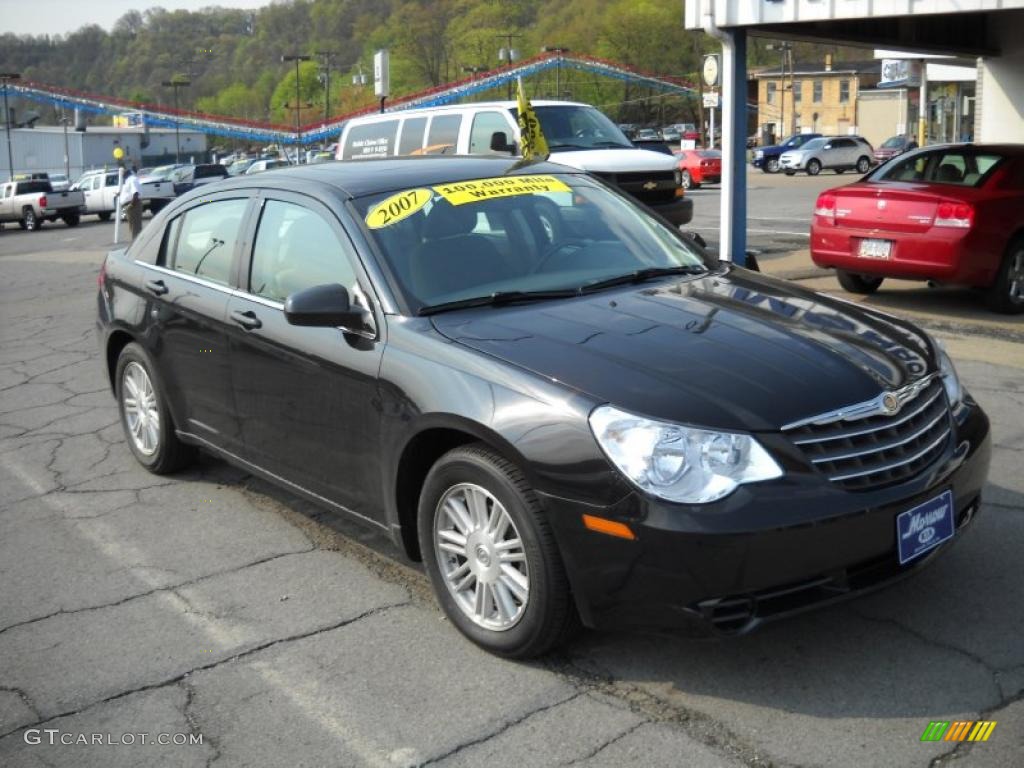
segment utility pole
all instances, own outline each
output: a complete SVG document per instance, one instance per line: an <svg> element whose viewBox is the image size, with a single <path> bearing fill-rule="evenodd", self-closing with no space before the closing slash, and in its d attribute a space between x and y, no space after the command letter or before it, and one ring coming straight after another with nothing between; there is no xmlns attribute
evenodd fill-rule
<svg viewBox="0 0 1024 768"><path fill-rule="evenodd" d="M7 149L9 165L9 180L13 180L13 158L10 113L8 99L8 92L10 81L20 79L20 73L6 72L0 72L0 79L3 85L3 101L7 143Z"/></svg>
<svg viewBox="0 0 1024 768"><path fill-rule="evenodd" d="M541 52L545 53L552 53L556 54L556 89L555 98L560 100L562 98L561 83L561 77L560 77L562 58L564 54L570 51L569 48L561 46L543 46Z"/></svg>
<svg viewBox="0 0 1024 768"><path fill-rule="evenodd" d="M300 63L311 60L311 55L291 54L281 56L281 61L285 63L291 62L295 62L295 76L296 88L295 111L296 154L296 164L299 164L299 148L301 136L300 117L301 102L300 85Z"/></svg>
<svg viewBox="0 0 1024 768"><path fill-rule="evenodd" d="M323 57L323 62L325 93L324 119L326 123L330 118L330 75L332 63L332 57L338 54L336 51L317 51L315 55Z"/></svg>
<svg viewBox="0 0 1024 768"><path fill-rule="evenodd" d="M69 118L65 115L62 114L60 120L63 126L65 174L70 184L71 181L70 170L70 161L68 135L68 128Z"/></svg>
<svg viewBox="0 0 1024 768"><path fill-rule="evenodd" d="M191 85L191 81L181 76L177 75L170 80L161 82L163 86L173 88L173 101L175 113L175 141L176 145L175 160L175 164L180 164L180 128L178 111L179 107L178 92L180 87L187 87Z"/></svg>

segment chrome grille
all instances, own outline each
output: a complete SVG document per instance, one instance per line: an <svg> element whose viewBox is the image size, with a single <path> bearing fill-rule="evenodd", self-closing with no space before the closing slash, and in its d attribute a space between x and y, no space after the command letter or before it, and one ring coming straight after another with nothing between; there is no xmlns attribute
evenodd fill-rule
<svg viewBox="0 0 1024 768"><path fill-rule="evenodd" d="M933 376L924 382L919 382L896 393L886 393L876 401L851 407L838 412L785 427L784 432L803 452L809 461L833 482L849 490L868 490L900 482L917 474L930 465L944 450L951 433L950 412L941 379ZM894 394L900 410L892 414L881 412L884 396L891 401Z"/></svg>

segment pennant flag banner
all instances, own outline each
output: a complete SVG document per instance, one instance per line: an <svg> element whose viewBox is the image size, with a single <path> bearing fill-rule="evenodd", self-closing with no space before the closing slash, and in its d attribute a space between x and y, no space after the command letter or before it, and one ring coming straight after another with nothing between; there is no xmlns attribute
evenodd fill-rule
<svg viewBox="0 0 1024 768"><path fill-rule="evenodd" d="M85 93L28 81L17 81L9 85L11 95L34 101L96 114L118 114L128 111L141 113L146 124L151 126L190 129L213 135L258 142L274 142L284 144L313 144L337 139L345 122L357 116L378 112L379 107L374 106L343 116L302 126L298 132L292 126L227 117ZM662 93L694 95L699 92L692 83L678 78L658 76L598 58L558 53L546 53L513 65L507 65L473 77L429 89L391 101L386 106L386 111L445 105L485 91L501 88L518 80L557 67L590 73L647 87Z"/></svg>

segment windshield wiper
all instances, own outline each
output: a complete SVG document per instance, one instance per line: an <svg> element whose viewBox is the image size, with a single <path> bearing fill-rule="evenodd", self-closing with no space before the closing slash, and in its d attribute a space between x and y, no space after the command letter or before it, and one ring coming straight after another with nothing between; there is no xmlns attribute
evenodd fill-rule
<svg viewBox="0 0 1024 768"><path fill-rule="evenodd" d="M653 267L641 269L630 273L616 276L581 286L579 289L580 293L588 293L610 287L621 285L639 283L651 279L667 275L684 274L695 275L704 274L708 271L706 267L695 265L682 265L670 267Z"/></svg>
<svg viewBox="0 0 1024 768"><path fill-rule="evenodd" d="M468 308L486 306L499 306L512 303L549 300L579 296L580 292L575 289L561 289L557 290L519 291L500 291L487 295L451 301L422 307L418 310L417 315L425 316L447 311Z"/></svg>

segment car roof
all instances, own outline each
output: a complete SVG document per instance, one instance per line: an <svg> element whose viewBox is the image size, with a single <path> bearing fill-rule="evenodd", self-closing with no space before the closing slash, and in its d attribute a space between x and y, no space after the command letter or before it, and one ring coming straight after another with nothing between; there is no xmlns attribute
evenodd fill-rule
<svg viewBox="0 0 1024 768"><path fill-rule="evenodd" d="M427 155L396 158L340 161L287 167L225 182L221 189L231 186L273 186L273 182L279 181L289 186L305 181L336 187L349 197L355 198L380 192L500 176L547 173L581 173L577 169L546 161L524 164L521 158L502 157L439 155Z"/></svg>

